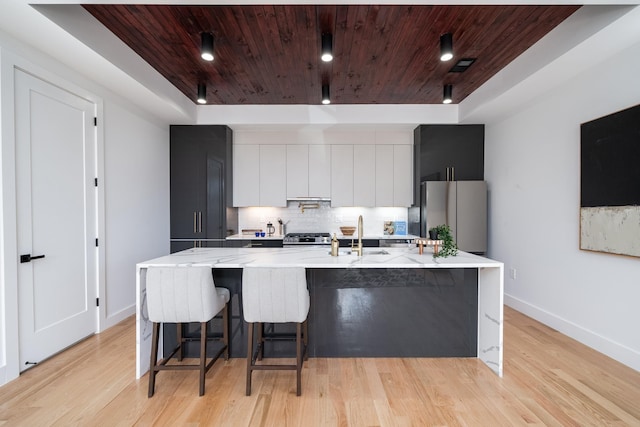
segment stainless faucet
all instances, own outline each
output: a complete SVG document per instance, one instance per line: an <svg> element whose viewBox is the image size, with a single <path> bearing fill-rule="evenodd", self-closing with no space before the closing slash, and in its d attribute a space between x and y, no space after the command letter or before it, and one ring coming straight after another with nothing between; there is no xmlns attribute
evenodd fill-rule
<svg viewBox="0 0 640 427"><path fill-rule="evenodd" d="M357 246L353 246L353 243L352 246L352 252L357 252L358 256L362 256L363 254L363 247L362 243L363 231L363 218L361 214L358 219L358 242Z"/></svg>

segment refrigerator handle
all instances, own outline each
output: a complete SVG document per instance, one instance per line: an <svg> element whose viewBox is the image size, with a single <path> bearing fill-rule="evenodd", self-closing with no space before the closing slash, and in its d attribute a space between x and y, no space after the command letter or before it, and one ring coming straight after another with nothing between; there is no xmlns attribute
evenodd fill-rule
<svg viewBox="0 0 640 427"><path fill-rule="evenodd" d="M193 213L193 232L196 233L197 233L197 213L195 210Z"/></svg>
<svg viewBox="0 0 640 427"><path fill-rule="evenodd" d="M447 167L446 170L446 181L455 181L455 167Z"/></svg>

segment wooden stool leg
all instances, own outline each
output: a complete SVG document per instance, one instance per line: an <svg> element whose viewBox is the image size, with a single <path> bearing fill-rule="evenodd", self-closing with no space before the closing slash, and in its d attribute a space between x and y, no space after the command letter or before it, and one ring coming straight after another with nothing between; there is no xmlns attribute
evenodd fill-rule
<svg viewBox="0 0 640 427"><path fill-rule="evenodd" d="M296 395L299 396L301 395L301 379L302 357L302 324L297 322L296 327L296 366L297 388Z"/></svg>
<svg viewBox="0 0 640 427"><path fill-rule="evenodd" d="M230 333L230 312L229 303L225 305L223 311L223 343L225 347L224 354L224 360L228 360L230 356L230 339L229 341Z"/></svg>
<svg viewBox="0 0 640 427"><path fill-rule="evenodd" d="M200 365L199 369L200 377L200 383L199 396L203 396L205 391L205 385L206 363L206 356L207 334L207 322L201 322L200 351Z"/></svg>
<svg viewBox="0 0 640 427"><path fill-rule="evenodd" d="M260 361L263 359L264 351L264 323L257 323L258 332L257 335L258 351L257 360Z"/></svg>
<svg viewBox="0 0 640 427"><path fill-rule="evenodd" d="M247 350L247 366L246 389L246 395L249 396L251 395L251 382L252 368L253 346L253 335L254 323L247 323L248 327L247 329L248 333L247 332L248 337Z"/></svg>
<svg viewBox="0 0 640 427"><path fill-rule="evenodd" d="M304 323L303 324L303 332L304 354L303 358L305 361L308 360L308 319L305 319Z"/></svg>
<svg viewBox="0 0 640 427"><path fill-rule="evenodd" d="M155 385L155 379L157 371L156 369L159 335L159 328L160 324L153 322L152 331L152 345L150 357L149 383L148 398L152 397L154 393Z"/></svg>
<svg viewBox="0 0 640 427"><path fill-rule="evenodd" d="M177 329L177 342L180 347L178 351L178 361L182 361L184 357L184 342L183 331L183 327L182 323L177 323L176 327Z"/></svg>

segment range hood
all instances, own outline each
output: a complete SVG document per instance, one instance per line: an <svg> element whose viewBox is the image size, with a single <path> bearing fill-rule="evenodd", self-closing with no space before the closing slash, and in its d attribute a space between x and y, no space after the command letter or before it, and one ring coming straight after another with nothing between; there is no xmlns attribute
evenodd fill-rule
<svg viewBox="0 0 640 427"><path fill-rule="evenodd" d="M287 201L306 202L329 202L332 200L328 197L287 197Z"/></svg>

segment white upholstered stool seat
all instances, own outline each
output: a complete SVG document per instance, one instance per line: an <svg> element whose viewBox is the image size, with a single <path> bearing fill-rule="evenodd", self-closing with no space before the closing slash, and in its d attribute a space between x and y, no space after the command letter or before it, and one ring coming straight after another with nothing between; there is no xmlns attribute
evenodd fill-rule
<svg viewBox="0 0 640 427"><path fill-rule="evenodd" d="M159 370L200 370L200 397L204 394L206 373L217 359L224 353L224 358L229 359L229 313L228 304L230 297L228 289L215 287L211 267L150 267L146 274L146 288L148 316L153 325L148 397L153 396L155 387L155 376ZM182 336L182 323L193 323L200 323L200 359L198 365L173 364L168 365L169 360L178 352L178 361L182 360L185 340ZM222 311L223 316L222 347L210 361L206 364L207 323ZM158 345L160 328L162 323L177 323L178 338L177 346L171 354L157 362Z"/></svg>
<svg viewBox="0 0 640 427"><path fill-rule="evenodd" d="M301 371L308 341L307 317L309 312L310 296L307 288L306 273L304 268L283 267L277 268L246 267L243 271L242 286L244 319L248 324L246 395L251 395L251 378L253 370L270 370L281 369L296 370L297 378L297 396L301 395ZM263 328L263 323L296 323L296 365L259 364L255 363L262 358L264 341ZM254 353L254 324L258 324L258 347Z"/></svg>

